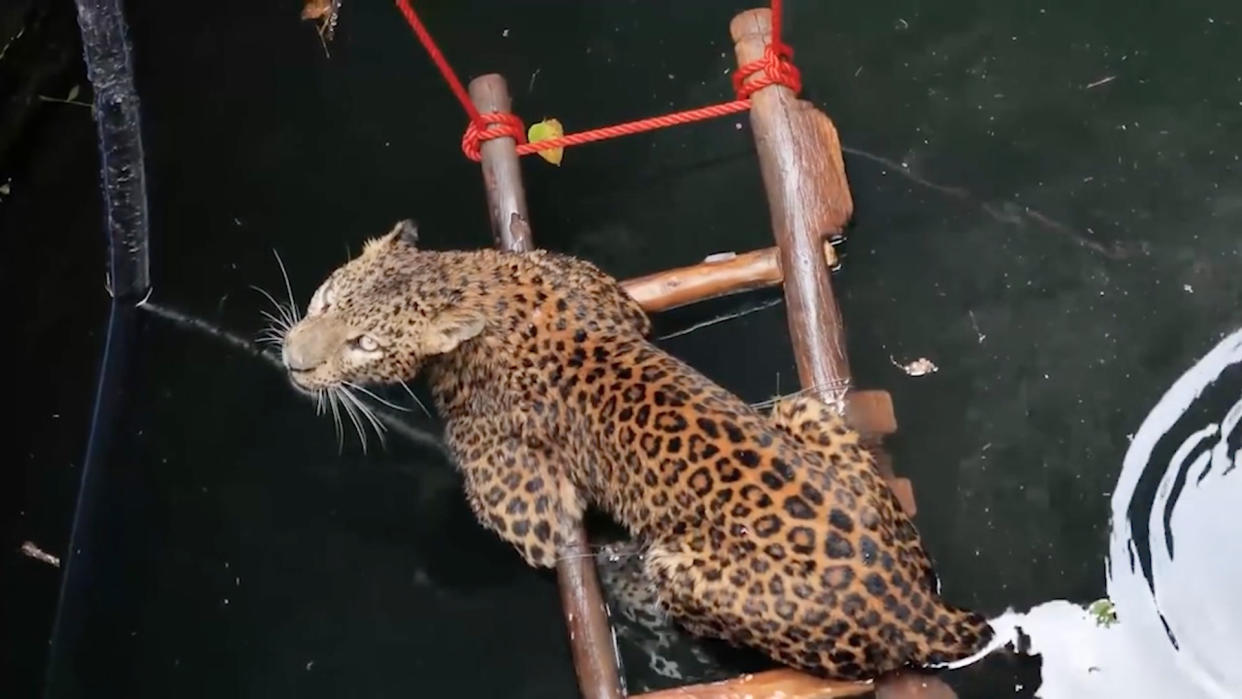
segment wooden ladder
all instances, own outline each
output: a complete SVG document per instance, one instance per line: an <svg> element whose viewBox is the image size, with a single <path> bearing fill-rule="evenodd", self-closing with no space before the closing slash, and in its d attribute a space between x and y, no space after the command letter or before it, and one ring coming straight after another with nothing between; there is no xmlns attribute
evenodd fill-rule
<svg viewBox="0 0 1242 699"><path fill-rule="evenodd" d="M623 287L650 313L746 290L783 284L790 332L800 383L829 404L844 410L876 457L883 476L908 514L916 513L910 481L896 477L881 441L897 429L891 399L886 390L854 391L846 353L844 325L832 289L829 272L837 265L833 244L843 239L842 231L852 215L852 203L836 128L827 116L786 87L772 84L753 93L750 118L770 211L776 247L735 255L716 256L698 265L674 269L623 282ZM585 530L580 524L561 554L557 575L580 690L586 699L619 699L623 696L612 634ZM686 686L639 695L646 699L752 697L780 696L789 699L859 696L873 692L882 697L955 697L946 684L931 676L899 675L872 683L826 681L792 670L774 670L703 685ZM515 141L506 136L481 143L481 165L496 247L514 252L534 249ZM738 13L729 25L739 66L761 58L770 35L770 10L758 9ZM469 82L470 98L480 112L510 112L511 100L502 76L488 73Z"/></svg>

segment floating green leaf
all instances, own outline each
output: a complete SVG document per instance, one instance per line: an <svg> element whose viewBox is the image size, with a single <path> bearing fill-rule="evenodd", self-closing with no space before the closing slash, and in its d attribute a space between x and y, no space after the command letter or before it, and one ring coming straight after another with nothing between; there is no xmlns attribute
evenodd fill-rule
<svg viewBox="0 0 1242 699"><path fill-rule="evenodd" d="M1092 603L1087 609L1088 613L1095 617L1097 624L1107 628L1118 621L1114 602L1106 598L1101 598Z"/></svg>

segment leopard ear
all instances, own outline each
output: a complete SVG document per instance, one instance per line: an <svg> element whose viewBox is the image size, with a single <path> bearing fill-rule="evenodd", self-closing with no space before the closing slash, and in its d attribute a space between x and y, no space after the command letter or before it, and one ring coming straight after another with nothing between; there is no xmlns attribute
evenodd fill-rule
<svg viewBox="0 0 1242 699"><path fill-rule="evenodd" d="M485 327L485 320L483 314L477 311L461 309L449 309L439 313L427 326L421 339L421 347L425 355L436 355L450 352L463 343L479 335Z"/></svg>
<svg viewBox="0 0 1242 699"><path fill-rule="evenodd" d="M396 223L387 235L388 239L394 243L401 243L407 245L412 248L417 248L418 238L418 228L416 223L409 219L405 219Z"/></svg>

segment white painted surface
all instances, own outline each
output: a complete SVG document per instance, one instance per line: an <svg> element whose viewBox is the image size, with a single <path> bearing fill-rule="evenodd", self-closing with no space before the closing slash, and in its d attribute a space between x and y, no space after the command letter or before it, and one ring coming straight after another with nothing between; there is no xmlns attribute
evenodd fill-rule
<svg viewBox="0 0 1242 699"><path fill-rule="evenodd" d="M1166 463L1151 463L1159 440L1192 411L1196 399L1231 366L1242 364L1242 332L1230 334L1174 383L1145 419L1128 449L1113 497L1107 587L1119 621L1106 628L1082 607L1060 600L1049 601L1024 613L1008 612L993 620L1000 645L1016 637L1017 627L1030 637L1030 653L1042 655L1042 683L1035 696L1051 699L1089 699L1123 697L1222 699L1242 697L1242 448L1229 453L1226 439L1242 428L1242 395L1226 400L1225 408L1205 415ZM1148 541L1138 541L1127 512L1145 470L1162 472L1151 512L1144 512L1149 525ZM1150 548L1154 592L1137 564L1131 567L1131 552L1145 546ZM1174 482L1186 459L1197 453L1186 472L1185 483L1173 503L1167 530L1163 514L1174 492ZM1172 554L1166 544L1166 533L1172 533ZM1162 615L1176 644L1165 630Z"/></svg>

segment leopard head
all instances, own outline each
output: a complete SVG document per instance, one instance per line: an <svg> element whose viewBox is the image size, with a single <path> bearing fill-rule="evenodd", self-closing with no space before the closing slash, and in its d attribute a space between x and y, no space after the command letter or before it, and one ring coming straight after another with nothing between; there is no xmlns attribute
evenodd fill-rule
<svg viewBox="0 0 1242 699"><path fill-rule="evenodd" d="M417 247L417 227L407 219L396 224L388 234L367 242L361 254L334 271L315 291L302 318L287 331L281 343L281 359L294 386L306 392L320 393L344 386L397 383L412 380L428 358L450 352L484 331L485 316L458 303L460 291L449 290L442 276L428 273L432 252L420 252Z"/></svg>

